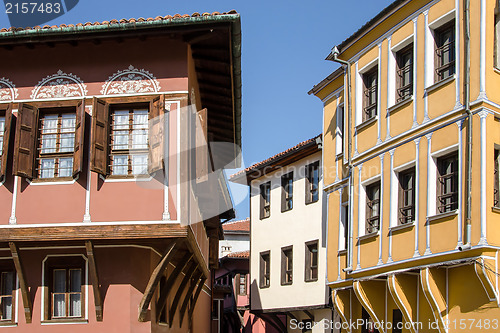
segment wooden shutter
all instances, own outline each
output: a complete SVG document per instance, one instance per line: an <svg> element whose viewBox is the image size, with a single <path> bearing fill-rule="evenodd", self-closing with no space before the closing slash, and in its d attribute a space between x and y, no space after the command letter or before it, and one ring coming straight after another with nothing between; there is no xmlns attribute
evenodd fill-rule
<svg viewBox="0 0 500 333"><path fill-rule="evenodd" d="M305 190L305 203L311 203L312 201L311 183L310 179L312 172L312 167L311 165L307 165L305 168L305 183L306 181Z"/></svg>
<svg viewBox="0 0 500 333"><path fill-rule="evenodd" d="M265 202L264 198L265 184L261 184L259 188L260 192L260 219L263 219L265 216L265 210L264 208Z"/></svg>
<svg viewBox="0 0 500 333"><path fill-rule="evenodd" d="M37 146L36 141L37 135L38 109L34 106L22 103L19 106L16 128L15 146L14 165L14 175L32 179L34 176L34 170L35 154Z"/></svg>
<svg viewBox="0 0 500 333"><path fill-rule="evenodd" d="M109 105L103 100L94 98L93 102L92 119L92 130L91 153L91 171L104 175L109 173L108 161L109 149Z"/></svg>
<svg viewBox="0 0 500 333"><path fill-rule="evenodd" d="M240 274L236 274L234 277L235 281L234 285L236 290L235 289L235 294L238 295L240 295Z"/></svg>
<svg viewBox="0 0 500 333"><path fill-rule="evenodd" d="M208 161L209 156L208 151L207 128L207 109L205 108L197 112L196 127L195 141L196 167L196 179L197 183L203 182L208 180L208 170L209 166Z"/></svg>
<svg viewBox="0 0 500 333"><path fill-rule="evenodd" d="M86 114L85 109L85 99L79 102L76 108L75 138L74 156L73 167L73 178L82 171L83 167L84 147L85 127L85 118Z"/></svg>
<svg viewBox="0 0 500 333"><path fill-rule="evenodd" d="M2 150L2 154L0 170L0 182L4 179L7 169L7 163L9 156L9 149L11 132L12 116L12 102L8 107L5 114L5 127L3 139L3 147L0 147Z"/></svg>
<svg viewBox="0 0 500 333"><path fill-rule="evenodd" d="M149 113L149 151L148 170L150 174L163 168L164 158L164 151L165 137L166 133L164 129L164 95L160 95L150 102Z"/></svg>

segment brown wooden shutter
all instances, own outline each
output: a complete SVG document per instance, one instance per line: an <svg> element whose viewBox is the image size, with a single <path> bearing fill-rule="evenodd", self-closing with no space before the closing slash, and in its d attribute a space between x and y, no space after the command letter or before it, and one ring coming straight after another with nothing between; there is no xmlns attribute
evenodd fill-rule
<svg viewBox="0 0 500 333"><path fill-rule="evenodd" d="M236 274L234 278L236 280L234 284L236 290L235 291L235 292L236 295L240 295L240 274Z"/></svg>
<svg viewBox="0 0 500 333"><path fill-rule="evenodd" d="M19 106L16 128L15 146L14 165L14 175L32 179L34 176L34 170L35 154L37 146L36 141L37 136L38 108L28 104L21 103Z"/></svg>
<svg viewBox="0 0 500 333"><path fill-rule="evenodd" d="M74 156L73 167L73 178L82 171L83 167L84 147L85 127L85 118L86 114L85 109L85 99L79 102L76 108L75 138Z"/></svg>
<svg viewBox="0 0 500 333"><path fill-rule="evenodd" d="M305 183L306 181L305 190L305 203L311 203L312 201L311 185L310 176L312 174L311 169L312 169L311 165L307 165L305 168Z"/></svg>
<svg viewBox="0 0 500 333"><path fill-rule="evenodd" d="M4 179L7 169L7 163L9 156L9 149L11 132L12 116L12 102L7 108L5 115L5 127L3 139L3 147L0 147L2 150L2 154L0 170L0 182Z"/></svg>
<svg viewBox="0 0 500 333"><path fill-rule="evenodd" d="M165 140L164 136L167 135L164 126L164 95L160 95L150 102L149 115L149 157L148 170L150 174L163 168L164 158L164 148Z"/></svg>
<svg viewBox="0 0 500 333"><path fill-rule="evenodd" d="M260 192L260 219L262 219L265 217L265 213L264 204L265 206L264 193L265 185L263 184L261 184L259 188Z"/></svg>
<svg viewBox="0 0 500 333"><path fill-rule="evenodd" d="M109 143L109 105L103 100L94 98L93 102L92 119L92 140L91 144L92 148L91 155L91 171L104 175L109 173L108 161Z"/></svg>
<svg viewBox="0 0 500 333"><path fill-rule="evenodd" d="M207 109L205 108L197 112L198 117L196 121L196 132L195 136L196 154L196 179L197 183L203 182L208 180L209 156L208 151L207 128Z"/></svg>

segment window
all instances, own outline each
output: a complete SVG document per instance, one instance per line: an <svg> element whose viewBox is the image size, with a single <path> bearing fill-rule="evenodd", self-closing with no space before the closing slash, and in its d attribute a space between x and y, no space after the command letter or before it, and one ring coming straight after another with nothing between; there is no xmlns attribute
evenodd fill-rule
<svg viewBox="0 0 500 333"><path fill-rule="evenodd" d="M260 287L262 288L266 288L270 286L270 252L268 251L260 254Z"/></svg>
<svg viewBox="0 0 500 333"><path fill-rule="evenodd" d="M377 115L377 106L378 84L378 68L377 66L362 75L363 83L364 85L363 90L364 94L363 103L363 122L369 120L373 118Z"/></svg>
<svg viewBox="0 0 500 333"><path fill-rule="evenodd" d="M392 328L392 333L402 333L403 323L403 319L402 312L398 309L393 309L393 320L392 324L393 330Z"/></svg>
<svg viewBox="0 0 500 333"><path fill-rule="evenodd" d="M443 80L455 74L455 20L454 20L434 30L435 46L435 76L436 82Z"/></svg>
<svg viewBox="0 0 500 333"><path fill-rule="evenodd" d="M293 280L293 248L294 247L290 246L288 247L282 248L281 263L281 285L288 285L292 284Z"/></svg>
<svg viewBox="0 0 500 333"><path fill-rule="evenodd" d="M243 296L247 295L247 275L245 274L238 274L237 276L236 274L237 284L237 294L241 296Z"/></svg>
<svg viewBox="0 0 500 333"><path fill-rule="evenodd" d="M80 319L84 317L85 294L84 292L85 268L85 260L81 256L65 257L58 258L54 257L47 259L44 279L49 293L45 297L45 311L44 316L46 320L71 319Z"/></svg>
<svg viewBox="0 0 500 333"><path fill-rule="evenodd" d="M319 199L319 161L309 164L306 168L306 174L307 172L306 179L306 204L317 202Z"/></svg>
<svg viewBox="0 0 500 333"><path fill-rule="evenodd" d="M20 103L17 117L14 162L14 175L29 178L37 178L43 180L57 180L74 177L82 170L83 164L85 108L83 101L62 101L60 106L54 107L44 103L40 109L32 105Z"/></svg>
<svg viewBox="0 0 500 333"><path fill-rule="evenodd" d="M437 204L439 213L442 213L454 211L458 208L458 155L456 152L437 159L438 175L438 200Z"/></svg>
<svg viewBox="0 0 500 333"><path fill-rule="evenodd" d="M496 207L500 207L500 190L499 192L500 186L500 178L499 167L500 149L495 149L494 152L494 191L493 206Z"/></svg>
<svg viewBox="0 0 500 333"><path fill-rule="evenodd" d="M344 145L343 141L344 125L344 105L342 104L338 106L337 111L337 115L336 120L337 124L336 135L336 154L338 155L343 153Z"/></svg>
<svg viewBox="0 0 500 333"><path fill-rule="evenodd" d="M14 269L10 271L2 271L0 274L0 312L0 322L9 321L13 321L14 315L13 317L15 294L15 276Z"/></svg>
<svg viewBox="0 0 500 333"><path fill-rule="evenodd" d="M282 205L281 210L282 212L290 210L293 208L293 172L291 172L281 177L282 195Z"/></svg>
<svg viewBox="0 0 500 333"><path fill-rule="evenodd" d="M397 88L396 93L397 103L411 97L413 90L413 44L412 44L397 52L396 57L397 71L396 69L397 78Z"/></svg>
<svg viewBox="0 0 500 333"><path fill-rule="evenodd" d="M148 170L148 110L147 106L139 107L118 108L114 109L111 115L111 175L123 176L134 175L147 174Z"/></svg>
<svg viewBox="0 0 500 333"><path fill-rule="evenodd" d="M2 115L0 115L0 162L3 157L2 153L3 151L3 147L5 128L5 119L6 117Z"/></svg>
<svg viewBox="0 0 500 333"><path fill-rule="evenodd" d="M105 176L109 175L120 178L134 177L138 175L152 174L157 171L161 170L166 163L164 153L164 139L168 132L163 121L156 121L164 115L164 95L153 97L146 96L134 98L134 103L130 103L128 98L106 100L94 99L92 118L91 170ZM149 119L153 119L150 130L149 125Z"/></svg>
<svg viewBox="0 0 500 333"><path fill-rule="evenodd" d="M270 196L271 184L272 183L268 182L260 185L260 219L266 218L270 216Z"/></svg>
<svg viewBox="0 0 500 333"><path fill-rule="evenodd" d="M305 250L305 281L308 282L313 281L317 281L318 277L318 240L306 243Z"/></svg>
<svg viewBox="0 0 500 333"><path fill-rule="evenodd" d="M415 168L410 169L399 173L399 223L401 224L412 223L415 218Z"/></svg>
<svg viewBox="0 0 500 333"><path fill-rule="evenodd" d="M366 186L366 234L377 232L379 228L380 216L380 182L376 182L376 183Z"/></svg>
<svg viewBox="0 0 500 333"><path fill-rule="evenodd" d="M67 109L58 108L60 109L50 109L40 114L38 151L37 172L38 178L44 179L51 178L71 177L73 172L73 156L75 149L75 135L76 113L71 108Z"/></svg>
<svg viewBox="0 0 500 333"><path fill-rule="evenodd" d="M53 281L51 295L52 312L51 314L53 318L82 317L82 268L73 268L71 269L54 269L52 272Z"/></svg>
<svg viewBox="0 0 500 333"><path fill-rule="evenodd" d="M348 246L348 237L349 210L349 206L344 204L341 208L341 222L343 231L342 233L343 237L343 241L340 246L338 250L346 250Z"/></svg>

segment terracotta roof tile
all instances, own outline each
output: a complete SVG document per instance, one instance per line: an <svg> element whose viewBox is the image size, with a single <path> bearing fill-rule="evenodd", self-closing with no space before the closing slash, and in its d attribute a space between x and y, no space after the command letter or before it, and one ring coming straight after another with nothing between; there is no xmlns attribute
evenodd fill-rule
<svg viewBox="0 0 500 333"><path fill-rule="evenodd" d="M224 232L225 231L245 231L249 232L250 230L250 220L251 219L247 218L244 220L235 221L224 223L222 227Z"/></svg>
<svg viewBox="0 0 500 333"><path fill-rule="evenodd" d="M290 148L271 157L260 162L254 164L250 166L243 170L241 170L234 174L230 176L230 180L234 180L234 179L238 178L244 174L251 172L251 171L259 169L259 167L263 166L276 160L283 156L290 154L302 147L316 141L317 139L322 137L321 134L309 139L304 141Z"/></svg>
<svg viewBox="0 0 500 333"><path fill-rule="evenodd" d="M46 25L41 29L56 29L69 27L96 26L103 26L113 24L123 24L139 22L154 21L170 20L175 19L185 19L193 17L206 16L228 15L233 14L237 14L236 10L229 10L231 11L221 13L219 12L207 13L203 13L201 16L200 13L196 12L190 15L188 14L179 14L162 16L158 16L154 18L149 18L145 19L141 17L137 19L133 18L127 19L124 18L119 20L113 19L108 21L96 22L77 23L76 25L70 24L63 24L50 26ZM36 30L41 28L37 26L35 27L25 27L21 28L19 27L1 28L0 32L13 32L27 30Z"/></svg>
<svg viewBox="0 0 500 333"><path fill-rule="evenodd" d="M235 252L230 253L225 257L234 258L248 258L250 257L250 253L248 249L247 251Z"/></svg>

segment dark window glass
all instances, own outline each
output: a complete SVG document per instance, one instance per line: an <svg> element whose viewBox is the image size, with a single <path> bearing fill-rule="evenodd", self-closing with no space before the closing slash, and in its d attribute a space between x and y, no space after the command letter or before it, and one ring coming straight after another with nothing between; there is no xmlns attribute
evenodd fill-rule
<svg viewBox="0 0 500 333"><path fill-rule="evenodd" d="M363 121L366 121L376 116L377 114L377 106L378 84L378 67L376 67L363 74L364 91L363 108Z"/></svg>
<svg viewBox="0 0 500 333"><path fill-rule="evenodd" d="M397 102L401 101L411 96L413 91L413 44L406 47L400 51L396 53L397 71Z"/></svg>
<svg viewBox="0 0 500 333"><path fill-rule="evenodd" d="M260 185L260 196L261 202L260 217L261 219L266 218L270 216L270 196L271 184L272 183L268 182L267 183Z"/></svg>
<svg viewBox="0 0 500 333"><path fill-rule="evenodd" d="M282 176L281 180L282 188L282 212L290 210L293 208L293 174L292 172Z"/></svg>
<svg viewBox="0 0 500 333"><path fill-rule="evenodd" d="M378 231L379 227L380 217L380 181L375 183L367 186L366 189L366 232L367 234Z"/></svg>
<svg viewBox="0 0 500 333"><path fill-rule="evenodd" d="M415 217L415 170L416 169L412 168L403 172L399 173L399 186L400 184L399 193L399 223L404 224L413 222Z"/></svg>

